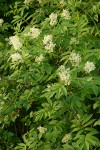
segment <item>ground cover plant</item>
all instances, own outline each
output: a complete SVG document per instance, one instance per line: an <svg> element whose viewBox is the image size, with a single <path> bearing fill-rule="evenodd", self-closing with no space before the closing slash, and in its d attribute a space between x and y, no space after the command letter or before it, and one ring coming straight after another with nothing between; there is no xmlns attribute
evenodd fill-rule
<svg viewBox="0 0 100 150"><path fill-rule="evenodd" d="M1 9L2 15L0 19L0 150L76 150L100 150L100 2L91 0L38 0L12 1L8 0L3 3L6 9L6 10Z"/></svg>

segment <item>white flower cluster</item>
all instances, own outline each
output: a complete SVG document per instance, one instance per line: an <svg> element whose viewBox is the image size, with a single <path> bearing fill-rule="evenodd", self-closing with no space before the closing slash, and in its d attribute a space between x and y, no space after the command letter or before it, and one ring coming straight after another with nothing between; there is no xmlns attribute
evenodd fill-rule
<svg viewBox="0 0 100 150"><path fill-rule="evenodd" d="M18 53L15 53L11 55L12 61L13 62L23 62L22 56Z"/></svg>
<svg viewBox="0 0 100 150"><path fill-rule="evenodd" d="M61 65L58 70L58 75L61 81L64 82L65 85L70 85L71 81L70 73L70 69L69 68L65 69L65 66Z"/></svg>
<svg viewBox="0 0 100 150"><path fill-rule="evenodd" d="M71 18L70 13L68 10L64 9L63 8L63 13L62 11L61 15L65 20L69 20Z"/></svg>
<svg viewBox="0 0 100 150"><path fill-rule="evenodd" d="M33 27L31 28L30 29L30 34L31 34L33 38L37 38L40 34L40 30L37 28Z"/></svg>
<svg viewBox="0 0 100 150"><path fill-rule="evenodd" d="M69 57L69 61L71 62L72 66L76 67L79 66L79 65L81 61L81 56L80 55L75 53L76 52L72 52Z"/></svg>
<svg viewBox="0 0 100 150"><path fill-rule="evenodd" d="M63 137L62 142L63 143L67 143L72 139L71 134L70 132L69 134L67 134Z"/></svg>
<svg viewBox="0 0 100 150"><path fill-rule="evenodd" d="M27 5L30 3L30 0L24 0L24 4Z"/></svg>
<svg viewBox="0 0 100 150"><path fill-rule="evenodd" d="M21 48L23 46L19 39L20 38L16 35L14 36L9 37L10 43L12 46L13 44L14 49L17 50Z"/></svg>
<svg viewBox="0 0 100 150"><path fill-rule="evenodd" d="M47 128L45 128L40 126L36 129L38 129L41 134L42 132L42 134L46 132Z"/></svg>
<svg viewBox="0 0 100 150"><path fill-rule="evenodd" d="M42 53L41 55L36 57L35 60L36 63L39 64L43 61L44 57Z"/></svg>
<svg viewBox="0 0 100 150"><path fill-rule="evenodd" d="M59 4L63 6L65 3L65 1L64 0L60 0Z"/></svg>
<svg viewBox="0 0 100 150"><path fill-rule="evenodd" d="M30 31L26 34L23 35L28 36L32 36L32 38L37 38L40 34L40 32L41 34L40 29L36 28L33 26L34 27L30 28Z"/></svg>
<svg viewBox="0 0 100 150"><path fill-rule="evenodd" d="M52 39L52 35L45 35L43 41L44 46L45 44L45 49L49 51L47 52L53 52L53 50L55 46L55 44L53 44Z"/></svg>
<svg viewBox="0 0 100 150"><path fill-rule="evenodd" d="M55 13L51 13L49 17L50 21L50 25L53 26L57 24L57 14Z"/></svg>
<svg viewBox="0 0 100 150"><path fill-rule="evenodd" d="M74 37L72 37L69 44L72 45L74 45L79 44L79 40L78 42L77 39Z"/></svg>
<svg viewBox="0 0 100 150"><path fill-rule="evenodd" d="M0 25L1 27L4 21L1 17L0 21Z"/></svg>
<svg viewBox="0 0 100 150"><path fill-rule="evenodd" d="M84 70L86 73L90 73L91 71L95 70L96 67L95 66L93 62L87 61L85 64Z"/></svg>

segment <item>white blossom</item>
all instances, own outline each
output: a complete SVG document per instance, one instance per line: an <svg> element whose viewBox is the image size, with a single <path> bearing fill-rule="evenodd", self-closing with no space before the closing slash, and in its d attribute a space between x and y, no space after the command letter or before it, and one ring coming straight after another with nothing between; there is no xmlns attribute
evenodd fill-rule
<svg viewBox="0 0 100 150"><path fill-rule="evenodd" d="M60 6L61 4L62 6L66 3L65 2L64 0L60 0L59 4L60 2Z"/></svg>
<svg viewBox="0 0 100 150"><path fill-rule="evenodd" d="M27 5L30 3L30 0L24 0L24 4Z"/></svg>
<svg viewBox="0 0 100 150"><path fill-rule="evenodd" d="M68 10L64 9L63 8L63 13L62 11L61 15L65 20L69 20L71 18L70 13Z"/></svg>
<svg viewBox="0 0 100 150"><path fill-rule="evenodd" d="M12 61L13 62L23 62L22 56L18 53L15 53L11 55Z"/></svg>
<svg viewBox="0 0 100 150"><path fill-rule="evenodd" d="M59 72L65 71L65 66L63 65L61 65L58 70L59 70Z"/></svg>
<svg viewBox="0 0 100 150"><path fill-rule="evenodd" d="M33 27L31 28L30 29L30 33L33 38L37 38L40 34L40 29Z"/></svg>
<svg viewBox="0 0 100 150"><path fill-rule="evenodd" d="M71 134L72 133L68 133L67 135L66 133L62 140L62 143L67 143L72 139Z"/></svg>
<svg viewBox="0 0 100 150"><path fill-rule="evenodd" d="M71 62L72 66L76 67L79 66L79 65L81 61L81 56L80 55L75 53L76 52L72 52L69 57L69 61Z"/></svg>
<svg viewBox="0 0 100 150"><path fill-rule="evenodd" d="M4 21L1 17L0 21L0 25L1 27Z"/></svg>
<svg viewBox="0 0 100 150"><path fill-rule="evenodd" d="M69 74L65 74L65 72L61 72L57 75L59 75L60 80L64 82L65 85L70 85L70 74L68 73Z"/></svg>
<svg viewBox="0 0 100 150"><path fill-rule="evenodd" d="M43 44L44 44L46 50L48 50L48 52L53 52L53 50L55 46L55 45L52 41L52 35L45 35L43 40Z"/></svg>
<svg viewBox="0 0 100 150"><path fill-rule="evenodd" d="M48 43L52 42L52 35L45 35L43 41L44 45L48 44Z"/></svg>
<svg viewBox="0 0 100 150"><path fill-rule="evenodd" d="M42 134L46 132L47 128L45 128L40 126L36 129L38 129L41 134L42 132Z"/></svg>
<svg viewBox="0 0 100 150"><path fill-rule="evenodd" d="M43 61L44 57L42 53L41 55L36 57L35 60L36 63L39 64Z"/></svg>
<svg viewBox="0 0 100 150"><path fill-rule="evenodd" d="M70 70L69 68L65 69L65 66L61 65L58 70L58 75L61 81L66 85L70 85L71 81Z"/></svg>
<svg viewBox="0 0 100 150"><path fill-rule="evenodd" d="M95 70L96 67L95 66L93 62L87 61L85 64L84 70L86 73L90 73L91 71Z"/></svg>
<svg viewBox="0 0 100 150"><path fill-rule="evenodd" d="M74 37L72 37L69 44L72 45L80 44L79 43L79 41Z"/></svg>
<svg viewBox="0 0 100 150"><path fill-rule="evenodd" d="M53 50L55 46L56 45L51 42L49 42L46 46L45 44L45 49L49 51L47 52L53 52Z"/></svg>
<svg viewBox="0 0 100 150"><path fill-rule="evenodd" d="M9 37L10 43L12 46L13 44L14 49L17 50L21 48L23 46L19 39L20 38L16 35L14 36Z"/></svg>
<svg viewBox="0 0 100 150"><path fill-rule="evenodd" d="M51 13L49 17L50 21L50 25L53 26L57 24L57 14L55 13Z"/></svg>
<svg viewBox="0 0 100 150"><path fill-rule="evenodd" d="M29 32L24 34L26 36L31 36L33 38L37 38L40 34L41 33L40 30L41 29L35 28L33 25L32 29L31 27Z"/></svg>

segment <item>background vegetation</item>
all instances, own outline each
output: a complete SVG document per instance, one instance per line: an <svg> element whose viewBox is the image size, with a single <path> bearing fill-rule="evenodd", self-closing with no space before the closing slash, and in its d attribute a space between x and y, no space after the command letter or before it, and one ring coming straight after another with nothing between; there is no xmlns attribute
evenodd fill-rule
<svg viewBox="0 0 100 150"><path fill-rule="evenodd" d="M99 0L32 0L0 0L0 76L0 150L76 150L100 150L100 64L100 4Z"/></svg>

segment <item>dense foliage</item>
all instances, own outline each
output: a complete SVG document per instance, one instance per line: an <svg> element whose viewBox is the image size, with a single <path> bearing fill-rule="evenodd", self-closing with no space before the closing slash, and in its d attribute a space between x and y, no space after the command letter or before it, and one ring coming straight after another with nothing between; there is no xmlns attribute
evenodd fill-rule
<svg viewBox="0 0 100 150"><path fill-rule="evenodd" d="M31 0L20 1L3 0L3 4L0 0L0 12L2 15L0 19L0 150L75 150L100 150L100 64L100 2L96 0Z"/></svg>

